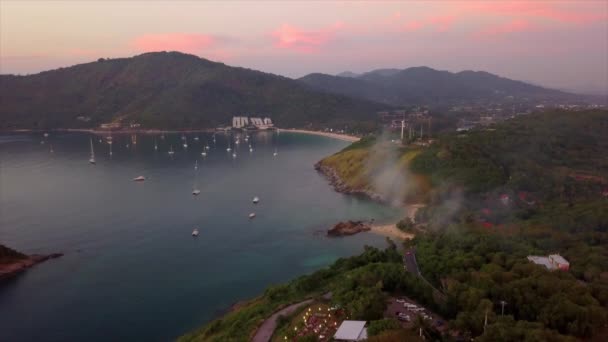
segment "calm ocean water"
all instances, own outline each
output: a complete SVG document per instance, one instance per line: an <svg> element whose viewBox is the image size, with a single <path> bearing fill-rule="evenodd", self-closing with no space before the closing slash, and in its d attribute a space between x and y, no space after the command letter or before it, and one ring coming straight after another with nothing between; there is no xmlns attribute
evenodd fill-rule
<svg viewBox="0 0 608 342"><path fill-rule="evenodd" d="M336 193L312 167L316 161L345 147L347 143L327 138L297 134L258 133L250 138L254 151L250 154L247 141L235 146L233 137L217 134L215 145L210 134L187 134L188 149L184 149L181 134L168 134L164 137L147 135L114 135L112 145L113 155L109 157L109 145L98 136L76 133L53 133L46 139L40 134L0 135L0 242L27 253L63 252L66 256L38 265L0 288L0 341L168 341L218 316L233 303L259 294L269 285L285 281L328 265L337 258L361 253L363 245L385 246L384 238L367 233L347 238L330 239L318 232L343 219L394 219L398 213L393 209ZM93 137L97 165L89 165L89 139ZM225 149L231 140L237 154L236 159ZM202 193L195 198L191 193L196 180ZM206 158L200 156L207 142L211 147ZM131 180L141 174L148 179L138 184ZM190 236L194 226L201 230L198 239ZM261 198L259 205L252 204L253 195ZM253 221L247 218L252 211L258 215ZM172 145L176 154L170 156L167 152ZM198 159L198 175L193 169Z"/></svg>

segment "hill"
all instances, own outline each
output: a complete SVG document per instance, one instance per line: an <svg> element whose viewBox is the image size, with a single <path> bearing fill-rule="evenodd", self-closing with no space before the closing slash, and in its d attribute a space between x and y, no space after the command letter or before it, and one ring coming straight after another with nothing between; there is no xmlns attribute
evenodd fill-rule
<svg viewBox="0 0 608 342"><path fill-rule="evenodd" d="M320 165L333 171L350 190L388 191L405 195L401 200L407 200L411 189L423 194L417 200L428 204L410 225L417 237L399 246L392 242L385 251L367 247L362 255L336 261L333 265L285 284L268 288L263 295L180 339L186 341L248 340L264 318L286 305L312 298L316 304L337 307L351 319L368 320L371 340L406 340L393 337L399 334L425 334L429 340L452 340L456 335L464 340L495 341L521 341L531 336L540 341L601 340L608 320L608 203L608 138L604 133L608 128L608 111L565 112L557 111L518 117L489 128L441 135L430 145L413 144L401 146L390 141L390 137L368 137L321 161ZM386 298L404 295L448 321L447 330L436 328L444 325L413 316L411 325L396 325L394 308L386 309ZM302 335L301 311L281 319L272 341L291 339L316 340L316 335ZM551 270L530 262L526 256L559 253L569 261L569 270ZM419 270L408 272L403 266L403 255L414 253ZM320 295L332 291L332 299L322 299ZM424 183L424 187L411 187L416 182ZM394 189L404 185L403 192Z"/></svg>
<svg viewBox="0 0 608 342"><path fill-rule="evenodd" d="M291 79L244 68L233 67L178 52L159 52L139 55L131 58L106 59L26 76L0 75L0 128L6 129L25 128L51 128L96 127L101 123L119 120L141 123L143 127L162 128L209 128L229 123L231 116L249 114L268 115L280 126L296 127L327 125L342 126L346 123L372 121L376 110L385 107L376 103L321 92L309 88ZM89 117L90 121L77 120L78 116Z"/></svg>
<svg viewBox="0 0 608 342"><path fill-rule="evenodd" d="M426 67L414 67L401 70L397 69L381 69L354 76L344 77L321 74L311 74L303 77L298 80L312 88L335 94L347 95L356 98L360 98L396 106L424 104L447 104L478 101L493 102L500 102L506 99L549 100L563 99L568 100L579 100L583 97L556 90L549 89L519 81L513 80L482 71L464 71L456 73L441 71Z"/></svg>

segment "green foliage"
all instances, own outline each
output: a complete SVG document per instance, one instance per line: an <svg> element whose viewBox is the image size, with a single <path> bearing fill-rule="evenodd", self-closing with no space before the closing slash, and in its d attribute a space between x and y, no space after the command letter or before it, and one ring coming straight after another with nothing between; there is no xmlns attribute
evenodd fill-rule
<svg viewBox="0 0 608 342"><path fill-rule="evenodd" d="M274 286L267 289L263 295L253 301L192 333L180 337L179 341L247 341L250 335L262 321L283 306L310 298L319 296L329 291L334 291L333 300L345 307L353 317L361 317L365 319L380 318L385 307L385 295L382 290L388 291L403 286L400 280L404 273L399 254L394 247L382 250L367 246L362 254L349 258L341 258L328 268L320 270L309 275L302 276L286 284Z"/></svg>
<svg viewBox="0 0 608 342"><path fill-rule="evenodd" d="M27 256L24 254L10 248L3 245L0 245L0 264L7 263L17 260L26 258Z"/></svg>
<svg viewBox="0 0 608 342"><path fill-rule="evenodd" d="M25 128L34 129L96 127L101 123L121 120L125 123L138 122L145 128L210 128L229 124L232 116L250 113L270 116L276 124L282 127L336 128L343 129L348 126L350 131L368 132L375 130L375 112L386 107L372 102L319 92L290 79L253 70L233 67L177 52L154 52L132 57L98 61L26 76L0 75L0 128ZM88 122L77 121L77 116L87 116L92 119Z"/></svg>
<svg viewBox="0 0 608 342"><path fill-rule="evenodd" d="M595 111L575 113L555 111L515 118L494 126L492 130L475 130L462 134L445 134L440 137L438 142L417 156L411 163L411 169L416 172L430 175L436 186L448 182L464 186L467 191L475 193L484 192L500 187L507 187L554 197L570 198L600 191L598 182L586 181L576 181L572 176L578 174L594 177L605 177L608 172L608 159L605 152L608 148L608 111Z"/></svg>
<svg viewBox="0 0 608 342"><path fill-rule="evenodd" d="M406 232L410 233L414 231L414 224L412 221L409 217L405 217L405 218L401 220L396 224L397 228L405 232Z"/></svg>
<svg viewBox="0 0 608 342"><path fill-rule="evenodd" d="M371 321L367 328L368 336L376 336L386 331L400 329L400 323L394 319L381 319L379 320Z"/></svg>

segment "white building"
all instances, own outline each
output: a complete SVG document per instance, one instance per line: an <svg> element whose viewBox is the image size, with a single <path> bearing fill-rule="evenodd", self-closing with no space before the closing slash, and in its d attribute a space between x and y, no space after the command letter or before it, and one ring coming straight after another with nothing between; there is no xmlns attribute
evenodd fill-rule
<svg viewBox="0 0 608 342"><path fill-rule="evenodd" d="M249 124L249 120L248 117L233 117L233 122L232 124L233 128L241 128L245 127Z"/></svg>
<svg viewBox="0 0 608 342"><path fill-rule="evenodd" d="M344 320L334 335L334 339L338 341L362 341L367 339L367 330L365 327L366 321L356 321Z"/></svg>

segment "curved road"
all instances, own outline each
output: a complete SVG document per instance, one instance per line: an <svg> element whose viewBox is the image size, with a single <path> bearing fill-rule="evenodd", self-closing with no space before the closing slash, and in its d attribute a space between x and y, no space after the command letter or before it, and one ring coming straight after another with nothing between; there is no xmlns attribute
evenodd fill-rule
<svg viewBox="0 0 608 342"><path fill-rule="evenodd" d="M313 298L308 300L304 301L290 305L276 312L271 316L267 319L264 322L258 329L255 334L252 340L254 342L268 342L272 336L276 328L277 322L278 317L282 315L285 316L289 315L294 312L299 308L312 302Z"/></svg>

